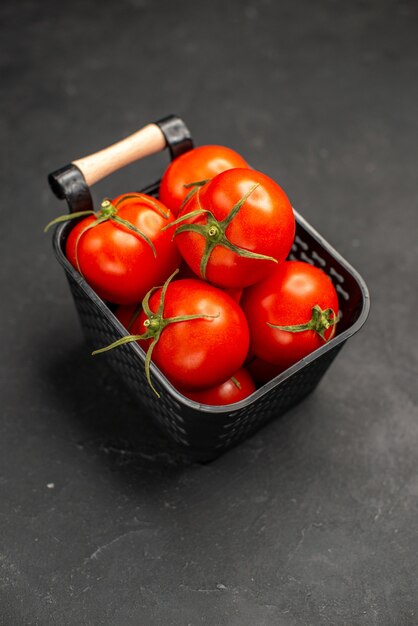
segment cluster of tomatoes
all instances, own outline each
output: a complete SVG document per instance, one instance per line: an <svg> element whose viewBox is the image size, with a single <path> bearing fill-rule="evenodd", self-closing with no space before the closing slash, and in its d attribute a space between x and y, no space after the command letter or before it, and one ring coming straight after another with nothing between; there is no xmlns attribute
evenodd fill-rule
<svg viewBox="0 0 418 626"><path fill-rule="evenodd" d="M338 298L331 281L323 271L304 262L286 260L295 237L295 219L288 196L270 177L252 169L235 151L219 146L201 146L180 156L171 163L162 177L158 199L139 193L129 193L103 202L99 211L85 215L72 229L66 243L66 256L102 299L117 305L116 315L130 334L113 344L100 348L96 352L112 349L125 342L136 341L147 351L145 365L148 381L153 389L149 367L151 359L182 394L200 403L216 405L237 402L254 392L257 384L263 384L329 340L335 332L338 315Z"/></svg>

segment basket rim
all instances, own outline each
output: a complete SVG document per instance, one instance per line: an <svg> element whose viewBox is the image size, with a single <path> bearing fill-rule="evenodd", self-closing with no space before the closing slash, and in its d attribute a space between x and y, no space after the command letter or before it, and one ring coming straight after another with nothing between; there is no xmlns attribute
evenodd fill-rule
<svg viewBox="0 0 418 626"><path fill-rule="evenodd" d="M314 228L310 224L297 210L293 209L296 221L342 266L351 274L360 289L362 296L362 308L355 322L345 330L277 376L260 387L248 397L232 404L224 405L208 405L197 402L186 397L178 391L155 364L151 360L150 369L152 374L158 382L178 403L196 411L215 414L233 414L255 403L262 397L270 392L292 376L328 352L341 345L361 329L368 317L370 309L370 296L368 288L360 273ZM55 228L52 242L56 257L65 270L93 303L98 307L107 320L122 336L126 334L126 330L107 305L88 284L81 274L70 264L63 251L61 244L64 232L68 227L68 222L58 224ZM135 342L128 345L145 363L145 351Z"/></svg>

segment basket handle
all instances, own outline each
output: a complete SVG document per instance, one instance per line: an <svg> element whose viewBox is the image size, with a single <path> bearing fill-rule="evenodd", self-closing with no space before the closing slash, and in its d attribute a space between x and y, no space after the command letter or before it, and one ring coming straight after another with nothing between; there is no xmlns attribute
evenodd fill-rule
<svg viewBox="0 0 418 626"><path fill-rule="evenodd" d="M189 131L182 119L173 114L154 123L149 124L122 140L88 156L75 160L69 164L49 174L48 181L53 192L58 198L67 200L70 212L86 210L93 210L93 203L90 191L90 186L123 167L145 157L163 150L168 147L172 159L193 148L193 142Z"/></svg>

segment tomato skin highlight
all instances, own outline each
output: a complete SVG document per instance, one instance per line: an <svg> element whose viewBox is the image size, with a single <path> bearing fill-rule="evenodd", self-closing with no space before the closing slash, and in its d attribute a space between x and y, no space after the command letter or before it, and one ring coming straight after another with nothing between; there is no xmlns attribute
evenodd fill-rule
<svg viewBox="0 0 418 626"><path fill-rule="evenodd" d="M172 161L164 173L160 183L159 198L161 202L171 210L173 214L177 215L184 200L190 191L185 185L195 182L210 179L222 172L232 168L250 168L245 160L235 151L227 147L216 145L208 145L195 148L181 155Z"/></svg>
<svg viewBox="0 0 418 626"><path fill-rule="evenodd" d="M323 309L331 309L338 315L338 296L330 278L320 269L302 261L286 261L274 270L270 276L245 290L241 302L249 324L251 338L250 342L251 350L259 359L278 367L277 374L286 369L324 344L324 341L315 330L307 330L300 332L291 332L270 327L268 323L281 326L304 324L311 319L313 306L318 305ZM325 338L329 339L335 331L332 325L325 333Z"/></svg>
<svg viewBox="0 0 418 626"><path fill-rule="evenodd" d="M157 284L162 284L180 263L180 256L173 242L171 232L160 230L172 222L174 218L169 210L156 199L144 194L124 194L111 201L113 205L117 205L117 216L129 222L147 236L155 247L156 257L150 245L134 232L110 219L88 230L82 234L84 229L96 220L96 216L88 216L77 223L71 231L66 243L66 255L73 267L80 271L87 282L101 298L116 304L132 304L141 300L150 288Z"/></svg>
<svg viewBox="0 0 418 626"><path fill-rule="evenodd" d="M238 371L234 373L233 377L236 381L231 378L217 386L204 390L186 391L179 389L182 394L194 401L203 404L223 406L237 402L251 395L256 389L253 379L246 368L242 367Z"/></svg>
<svg viewBox="0 0 418 626"><path fill-rule="evenodd" d="M186 390L205 389L222 383L233 375L242 365L247 355L249 344L249 334L247 321L241 308L227 293L200 280L192 279L173 280L168 286L165 298L163 316L167 318L196 314L216 316L210 319L197 319L170 323L164 328L152 352L152 360L175 386ZM145 330L144 323L147 317L143 310L128 330L132 335L143 334ZM132 308L122 307L115 314L124 325L132 316ZM152 312L156 313L160 302L161 288L150 297L149 305ZM145 351L150 347L151 339L138 341Z"/></svg>
<svg viewBox="0 0 418 626"><path fill-rule="evenodd" d="M198 190L180 211L179 218L199 209L209 210L219 223L230 214L234 206L248 193L253 189L239 210L225 229L225 236L232 244L250 252L272 257L279 263L283 262L287 256L293 243L295 232L295 220L292 207L286 194L272 179L260 172L253 170L240 168L226 171L218 175ZM274 270L276 264L273 260L244 257L220 243L213 248L207 263L205 278L201 272L201 262L207 240L202 234L190 231L176 233L175 240L182 256L194 272L217 286L225 288L243 288L255 283ZM179 229L185 224L207 225L209 219L207 213L183 220Z"/></svg>

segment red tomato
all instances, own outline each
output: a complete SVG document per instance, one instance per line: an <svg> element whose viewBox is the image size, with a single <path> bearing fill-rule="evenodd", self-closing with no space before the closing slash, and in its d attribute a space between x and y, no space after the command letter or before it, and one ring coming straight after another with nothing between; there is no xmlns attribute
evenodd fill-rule
<svg viewBox="0 0 418 626"><path fill-rule="evenodd" d="M229 294L237 303L240 303L241 298L243 293L243 289L241 288L224 288L225 292Z"/></svg>
<svg viewBox="0 0 418 626"><path fill-rule="evenodd" d="M240 307L228 294L198 279L180 279L169 282L164 299L162 316L157 312L161 302L162 288L156 290L150 297L148 314L143 310L132 324L129 330L132 335L141 335L153 325L156 333L162 328L159 338L153 347L152 360L176 387L188 390L209 388L219 384L231 377L242 365L248 352L249 336L247 321ZM132 316L132 310L122 306L117 313L117 317L125 324ZM171 318L185 317L193 315L200 318L173 322L166 325L161 321ZM152 338L137 341L147 351L152 343Z"/></svg>
<svg viewBox="0 0 418 626"><path fill-rule="evenodd" d="M330 279L321 269L299 261L287 261L276 268L272 274L262 281L246 290L243 295L241 303L249 324L251 340L251 351L261 359L285 369L324 344L335 332L336 317L338 313L338 296ZM295 327L293 331L275 328L270 325L285 327ZM304 329L309 322L312 328ZM316 324L310 321L317 317ZM320 307L321 313L316 307Z"/></svg>
<svg viewBox="0 0 418 626"><path fill-rule="evenodd" d="M156 199L144 194L131 193L120 196L111 201L110 207L105 204L105 210L111 211L115 207L115 215L91 228L101 214L89 216L77 223L70 233L66 245L66 255L71 263L83 276L101 298L117 304L128 304L140 301L152 286L162 284L180 263L180 258L170 232L160 230L173 221L172 213ZM137 233L132 231L126 221L137 229L153 243L155 254L151 245ZM116 222L121 218L125 223Z"/></svg>
<svg viewBox="0 0 418 626"><path fill-rule="evenodd" d="M192 188L184 186L192 183L211 179L216 175L228 169L249 167L244 159L232 149L216 145L209 145L195 148L185 153L173 160L164 173L160 185L159 198L176 216L184 200Z"/></svg>
<svg viewBox="0 0 418 626"><path fill-rule="evenodd" d="M180 264L179 269L179 273L176 275L175 280L183 279L186 278L190 278L199 279L199 278L183 260Z"/></svg>
<svg viewBox="0 0 418 626"><path fill-rule="evenodd" d="M295 220L291 204L284 191L271 179L262 173L249 169L232 169L218 175L198 190L184 206L177 221L178 225L168 229L176 229L175 239L182 256L196 274L216 285L222 287L242 288L255 283L275 269L276 262L280 263L286 259L293 242L295 231ZM209 212L186 217L194 212L204 210Z"/></svg>
<svg viewBox="0 0 418 626"><path fill-rule="evenodd" d="M199 279L199 278L186 263L182 261L179 268L179 273L176 275L175 280L186 278L192 278ZM237 303L239 303L243 292L243 288L224 288L225 292L229 294Z"/></svg>
<svg viewBox="0 0 418 626"><path fill-rule="evenodd" d="M131 329L134 316L139 314L140 307L136 303L136 305L119 306L116 311L115 315L128 331L132 330ZM182 279L196 277L186 264L182 264L179 270L179 274L176 275L174 280L180 280ZM233 300L239 304L243 291L242 289L224 289L223 291L229 295Z"/></svg>
<svg viewBox="0 0 418 626"><path fill-rule="evenodd" d="M282 366L269 363L257 357L252 357L254 358L245 364L249 371L255 382L261 385L266 383L274 378L284 370Z"/></svg>
<svg viewBox="0 0 418 626"><path fill-rule="evenodd" d="M180 390L185 396L193 400L202 404L215 405L225 405L237 402L252 394L256 389L254 382L246 369L242 367L230 378L226 382L206 390L186 391Z"/></svg>
<svg viewBox="0 0 418 626"><path fill-rule="evenodd" d="M131 332L133 324L135 320L138 316L142 309L138 303L134 305L124 305L118 306L115 312L115 316L128 331Z"/></svg>

